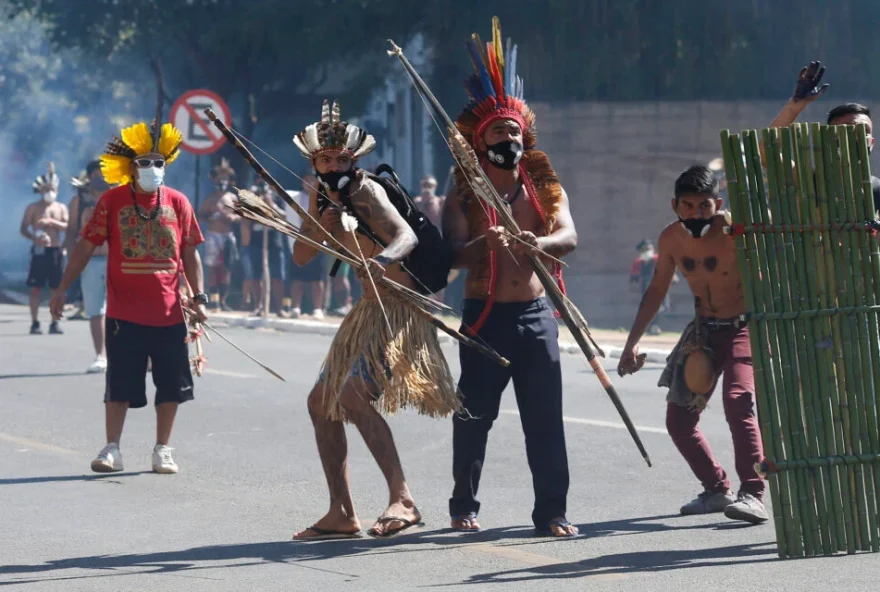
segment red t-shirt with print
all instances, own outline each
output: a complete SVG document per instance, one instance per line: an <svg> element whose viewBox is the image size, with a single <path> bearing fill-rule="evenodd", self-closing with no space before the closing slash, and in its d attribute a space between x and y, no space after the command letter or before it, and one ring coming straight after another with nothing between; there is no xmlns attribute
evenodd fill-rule
<svg viewBox="0 0 880 592"><path fill-rule="evenodd" d="M186 245L198 245L204 240L188 199L183 193L167 187L161 187L161 211L153 221L147 221L137 215L134 205L131 184L109 189L101 196L90 219L81 232L81 237L98 246L107 243L109 248L107 274L107 317L150 326L169 326L183 322L180 297L181 246ZM157 206L157 194L136 193L136 200L143 213L150 213Z"/></svg>

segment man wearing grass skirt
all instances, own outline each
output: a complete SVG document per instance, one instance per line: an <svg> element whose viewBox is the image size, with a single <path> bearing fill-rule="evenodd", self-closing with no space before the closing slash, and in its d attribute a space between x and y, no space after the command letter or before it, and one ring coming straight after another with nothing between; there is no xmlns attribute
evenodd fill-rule
<svg viewBox="0 0 880 592"><path fill-rule="evenodd" d="M418 245L416 234L396 209L381 186L354 165L375 148L375 139L360 128L341 120L338 104L324 103L321 120L308 126L293 139L303 155L309 159L321 186L309 188L309 217L301 226L306 235L319 242L330 242L318 223L352 253L365 261L368 272L361 276L363 294L338 329L318 379L307 400L330 494L330 511L311 526L293 535L295 540L359 537L361 525L355 511L348 479L345 421L355 424L387 480L390 503L366 534L376 537L389 537L421 524L422 517L407 484L391 431L380 411L389 414L408 407L428 416L444 416L460 409L457 390L439 344L436 329L423 316L416 316L401 297L378 286L383 275L410 288L416 288L415 281L399 264ZM298 266L306 266L319 252L301 239L294 243L293 259ZM385 246L378 245L369 234L378 238Z"/></svg>

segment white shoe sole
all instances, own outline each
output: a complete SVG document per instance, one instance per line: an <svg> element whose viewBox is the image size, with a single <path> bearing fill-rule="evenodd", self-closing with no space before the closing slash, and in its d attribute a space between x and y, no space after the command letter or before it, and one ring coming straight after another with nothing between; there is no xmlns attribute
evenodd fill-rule
<svg viewBox="0 0 880 592"><path fill-rule="evenodd" d="M94 460L91 464L91 471L99 473L105 473L118 472L123 471L123 466L115 467L106 461Z"/></svg>
<svg viewBox="0 0 880 592"><path fill-rule="evenodd" d="M764 517L733 507L734 508L728 507L723 511L726 517L733 520L739 520L754 524L761 524L767 521L770 518L765 516Z"/></svg>
<svg viewBox="0 0 880 592"><path fill-rule="evenodd" d="M163 467L154 465L152 468L154 473L163 474L174 474L178 473L178 467Z"/></svg>

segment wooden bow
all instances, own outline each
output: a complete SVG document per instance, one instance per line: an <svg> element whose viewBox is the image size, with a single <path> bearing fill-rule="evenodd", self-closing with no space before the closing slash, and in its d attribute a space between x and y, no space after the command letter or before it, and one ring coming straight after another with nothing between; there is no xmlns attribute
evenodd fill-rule
<svg viewBox="0 0 880 592"><path fill-rule="evenodd" d="M518 224L482 168L474 151L404 54L401 48L389 39L391 47L387 54L399 59L417 90L444 123L448 139L447 144L456 163L461 169L475 194L483 203L499 212L502 225L511 234L517 235L521 232ZM532 267L550 299L556 308L621 417L648 466L653 466L637 431L601 362L594 353L587 324L582 314L560 289L551 273L540 259L538 252L527 254Z"/></svg>
<svg viewBox="0 0 880 592"><path fill-rule="evenodd" d="M235 212L248 219L279 231L305 243L316 249L329 254L349 265L356 270L364 268L363 263L340 242L291 197L279 182L265 169L248 149L228 127L208 108L204 112L220 131L257 173L287 203L305 220L310 220L324 235L331 247L313 239L291 224L272 208L267 207L263 201L247 190L234 189L238 199L235 205ZM435 300L385 277L379 283L400 295L413 312L421 316L435 327L458 341L464 346L471 347L503 366L509 366L510 362L491 348L464 335L449 326L429 312L424 308L450 309Z"/></svg>

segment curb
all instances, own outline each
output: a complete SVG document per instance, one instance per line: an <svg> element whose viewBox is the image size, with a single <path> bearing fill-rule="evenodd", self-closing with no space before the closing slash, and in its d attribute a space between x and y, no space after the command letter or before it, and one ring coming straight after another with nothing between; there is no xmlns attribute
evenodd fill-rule
<svg viewBox="0 0 880 592"><path fill-rule="evenodd" d="M222 321L230 326L244 327L250 329L267 328L290 333L306 333L333 336L337 331L339 325L317 321L307 320L258 317L245 317L218 312L210 314L209 318ZM647 362L665 364L667 357L671 354L670 350L640 348L639 353L647 355ZM620 345L599 344L607 359L619 359L623 349ZM576 343L569 341L560 341L559 345L561 353L576 354L580 353L580 348ZM438 336L440 343L456 343L455 339L446 334L441 332Z"/></svg>

